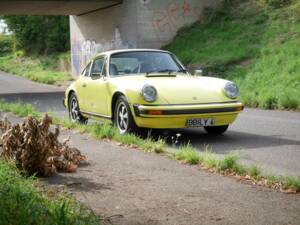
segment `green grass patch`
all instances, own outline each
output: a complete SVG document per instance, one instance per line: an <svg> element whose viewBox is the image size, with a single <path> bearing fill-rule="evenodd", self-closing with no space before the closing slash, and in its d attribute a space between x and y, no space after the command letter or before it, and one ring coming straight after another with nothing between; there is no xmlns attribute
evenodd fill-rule
<svg viewBox="0 0 300 225"><path fill-rule="evenodd" d="M54 190L55 196L51 195L49 198L50 190L43 190L39 188L38 181L32 177L24 177L14 164L6 161L0 158L0 209L0 221L1 225L22 224L51 225L57 224L65 225L70 224L87 225L102 224L101 219L96 216L87 208L83 205L77 202L71 197L64 193L57 194Z"/></svg>
<svg viewBox="0 0 300 225"><path fill-rule="evenodd" d="M187 163L192 165L197 164L200 162L200 156L198 152L188 143L188 144L182 146L177 150L175 154L175 158L178 160L183 161Z"/></svg>
<svg viewBox="0 0 300 225"><path fill-rule="evenodd" d="M40 113L37 111L35 109L31 104L25 104L20 102L12 103L7 103L0 99L0 111L5 112L11 112L18 116L22 117L31 116L36 118L40 117Z"/></svg>
<svg viewBox="0 0 300 225"><path fill-rule="evenodd" d="M41 83L50 84L54 84L62 81L73 80L70 74L66 72L58 71L57 67L58 65L58 60L63 59L67 56L63 55L43 56L25 56L21 53L17 53L15 54L11 54L6 56L0 57L0 70L13 74L24 77L33 81Z"/></svg>
<svg viewBox="0 0 300 225"><path fill-rule="evenodd" d="M300 19L300 2L296 0L291 0L286 3L281 5L282 0L267 1L265 0L241 0L222 10L215 12L215 18L203 24L197 23L187 28L182 29L174 40L164 48L173 52L187 65L201 65L204 69L204 75L221 77L235 81L240 86L241 100L248 106L270 109L300 109L300 65Z"/></svg>

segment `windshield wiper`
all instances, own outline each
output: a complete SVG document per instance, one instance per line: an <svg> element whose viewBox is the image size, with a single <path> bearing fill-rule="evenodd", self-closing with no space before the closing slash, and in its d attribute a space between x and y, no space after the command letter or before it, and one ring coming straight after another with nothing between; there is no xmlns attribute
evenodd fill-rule
<svg viewBox="0 0 300 225"><path fill-rule="evenodd" d="M170 75L175 72L178 72L176 70L164 69L165 70L154 71L150 71L145 74L148 75L152 73L168 73L168 75Z"/></svg>
<svg viewBox="0 0 300 225"><path fill-rule="evenodd" d="M187 73L187 70L185 69L181 69L175 72L178 72L183 73Z"/></svg>
<svg viewBox="0 0 300 225"><path fill-rule="evenodd" d="M174 72L178 72L176 70L164 69L166 70L161 70L157 72L160 73L168 73L169 75Z"/></svg>

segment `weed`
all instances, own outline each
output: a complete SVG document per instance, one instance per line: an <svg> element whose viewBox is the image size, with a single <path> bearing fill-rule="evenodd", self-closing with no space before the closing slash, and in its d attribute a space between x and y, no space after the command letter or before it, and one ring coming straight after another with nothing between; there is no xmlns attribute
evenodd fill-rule
<svg viewBox="0 0 300 225"><path fill-rule="evenodd" d="M300 177L294 178L296 177L292 177L288 176L286 177L282 177L282 183L284 188L287 189L289 188L296 191L297 192L299 192L300 190Z"/></svg>
<svg viewBox="0 0 300 225"><path fill-rule="evenodd" d="M259 178L260 174L261 176L261 170L258 166L254 165L253 165L248 168L248 172L250 176L256 179Z"/></svg>
<svg viewBox="0 0 300 225"><path fill-rule="evenodd" d="M165 141L163 139L159 139L156 141L153 140L149 137L143 141L141 145L142 149L146 150L144 151L159 153L157 154L162 153L164 152L165 145Z"/></svg>
<svg viewBox="0 0 300 225"><path fill-rule="evenodd" d="M193 165L194 164L198 164L200 161L200 156L198 152L188 143L189 144L183 145L181 146L177 152L176 150L175 157L177 160L181 160Z"/></svg>
<svg viewBox="0 0 300 225"><path fill-rule="evenodd" d="M205 148L204 152L201 152L200 157L200 161L203 166L210 168L216 168L218 166L219 162L216 156L211 151L208 147L205 147Z"/></svg>
<svg viewBox="0 0 300 225"><path fill-rule="evenodd" d="M40 113L36 111L34 107L30 104L25 104L20 102L12 103L7 103L0 99L0 110L4 112L11 112L21 117L30 116L37 118L40 116Z"/></svg>
<svg viewBox="0 0 300 225"><path fill-rule="evenodd" d="M218 170L225 171L231 171L235 169L236 169L237 165L237 160L238 158L236 154L229 154L225 156L224 159L219 161L218 166Z"/></svg>

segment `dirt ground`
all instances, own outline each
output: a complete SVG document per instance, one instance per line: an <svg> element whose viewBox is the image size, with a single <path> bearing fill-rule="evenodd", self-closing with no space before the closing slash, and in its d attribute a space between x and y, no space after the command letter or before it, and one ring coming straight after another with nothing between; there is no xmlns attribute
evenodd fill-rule
<svg viewBox="0 0 300 225"><path fill-rule="evenodd" d="M291 224L298 225L300 220L300 196L281 193L270 189L253 186L241 183L231 178L209 173L201 170L196 166L184 165L166 157L155 154L148 154L138 150L124 148L112 143L93 139L88 136L71 131L62 131L62 140L69 135L71 136L70 144L80 149L88 158L88 163L79 168L78 172L71 174L59 174L53 177L42 180L51 185L66 185L80 201L84 202L96 212L110 219L113 224L122 225L177 225L234 224L238 225L255 224L265 225L270 224L286 225Z"/></svg>

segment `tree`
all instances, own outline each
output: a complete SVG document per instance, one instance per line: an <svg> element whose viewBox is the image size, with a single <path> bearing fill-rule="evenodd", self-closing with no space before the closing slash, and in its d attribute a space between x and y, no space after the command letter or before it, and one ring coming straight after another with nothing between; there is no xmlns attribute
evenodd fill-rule
<svg viewBox="0 0 300 225"><path fill-rule="evenodd" d="M70 49L70 41L69 20L67 16L2 16L8 26L9 30L13 32L15 36L18 43L25 52L31 54L49 54L57 52L61 52L66 51Z"/></svg>

